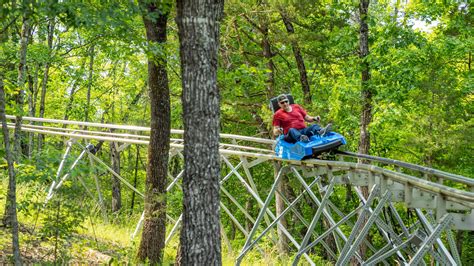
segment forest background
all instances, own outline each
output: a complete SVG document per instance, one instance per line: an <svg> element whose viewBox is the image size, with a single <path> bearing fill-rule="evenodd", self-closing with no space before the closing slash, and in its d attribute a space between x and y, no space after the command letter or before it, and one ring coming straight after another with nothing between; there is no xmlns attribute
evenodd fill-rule
<svg viewBox="0 0 474 266"><path fill-rule="evenodd" d="M0 79L6 93L6 114L19 112L15 97L20 89L18 75L20 40L25 14L29 17L29 40L27 44L26 73L24 77L25 103L22 109L23 115L70 120L149 126L150 109L147 88L147 59L150 54L165 54L167 61L171 99L171 128L182 129L181 85L178 35L173 4L168 21L168 39L166 45L148 46L139 6L131 1L92 2L6 1L1 8ZM361 67L359 53L359 30L358 1L227 1L222 21L219 54L218 80L221 102L220 132L269 138L272 114L268 106L269 99L281 93L290 93L312 115L321 115L323 123L332 122L337 130L349 140L345 150L356 151L358 146L362 105L361 94ZM375 1L370 4L368 17L370 54L365 60L370 66L371 79L368 85L372 93L373 117L369 127L371 138L370 154L414 163L474 178L472 135L474 137L472 52L474 45L473 16L469 4L451 1ZM46 215L38 221L34 210L41 204L61 156L63 146L56 138L24 137L23 154L17 172L20 223L41 224L41 238L57 236L54 221ZM71 190L61 196L64 204L64 231L59 236L65 243L95 215L83 211L87 203L78 204L81 193L79 186L70 183ZM124 177L143 191L144 187L146 150L132 146L121 153L119 169ZM114 212L110 231L120 230L138 220L143 204L133 193L123 192L121 210ZM124 240L126 249L116 256L125 260L132 258L134 244ZM63 244L56 256L66 260L72 256L70 246ZM2 196L7 194L7 168L2 166ZM273 171L259 173L262 179L271 182ZM462 249L472 250L474 240L470 237ZM38 240L38 236L24 236L22 242ZM108 161L108 151L97 155ZM179 202L179 195L172 195L169 200ZM104 183L111 183L108 177L102 177ZM108 199L112 196L110 191L103 196Z"/></svg>

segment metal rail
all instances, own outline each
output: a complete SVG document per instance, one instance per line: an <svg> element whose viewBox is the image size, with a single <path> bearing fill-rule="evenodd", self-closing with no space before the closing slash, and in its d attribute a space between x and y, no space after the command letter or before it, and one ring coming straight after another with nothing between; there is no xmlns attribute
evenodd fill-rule
<svg viewBox="0 0 474 266"><path fill-rule="evenodd" d="M221 134L220 157L230 171L220 181L221 189L230 202L237 207L230 208L221 201L220 207L246 238L246 242L236 260L237 264L241 263L245 256L254 246L263 254L263 250L258 245L259 241L269 234L271 242L275 243L275 230L279 230L290 242L297 251L293 265L297 265L300 258L304 257L311 265L315 265L309 255L317 244L321 246L337 264L345 265L351 260L370 265L377 263L388 265L394 263L405 264L413 262L424 264L423 258L426 254L442 264L460 264L459 254L452 238L451 227L461 230L474 230L474 180L469 178L417 165L391 159L348 152L338 152L342 160L337 161L313 159L299 161L282 159L276 156L273 150L274 140L227 134ZM148 145L150 128L141 127L24 117L24 121L69 125L80 128L68 128L28 124L22 124L22 131L71 138L68 145L55 181L51 186L50 193L59 188L63 180L69 177L69 172L85 154L97 162L132 189L136 190L109 167L73 139L99 140L131 144ZM260 196L249 169L264 162L281 162L284 168L292 171L280 171L269 192L265 189L265 197ZM280 192L277 188L284 175L292 175L293 180L303 189L293 202L286 200L286 208L275 215L271 201ZM347 183L355 187L357 197L360 202L359 206L346 214L331 199L337 198L335 186ZM255 218L229 192L224 186L232 177L236 177L245 190L249 193L247 200L252 200L259 208L259 215ZM304 237L294 237L289 229L284 227L280 219L293 212L307 229ZM302 199L305 192L316 208L310 224L297 209L297 200ZM392 202L403 202L406 209L414 208L419 222L406 226ZM183 130L172 130L171 134L178 137L170 139L170 157L177 156L183 158L184 140L178 136L183 136ZM81 155L77 158L64 176L60 179L60 174L73 144L81 148ZM374 227L382 236L385 245L378 249L364 238ZM240 211L243 217L253 225L252 231L247 231L234 213ZM373 253L373 257L365 258L358 252L358 248L363 242ZM175 225L167 238L167 243L172 238L180 224L181 218L167 217ZM316 223L320 223L324 219L327 223L327 230L320 235L315 232ZM177 181L184 175L182 171L175 177L170 176L172 181L167 190L180 187ZM367 199L357 186L367 186L371 189ZM440 236L444 231L448 237L449 250ZM325 242L328 237L334 239L336 248L332 248ZM455 187L450 187L443 183L448 180L454 183ZM235 166L231 161L230 157L239 161ZM87 187L80 177L76 177L86 189ZM309 184L305 181L308 177L314 180ZM97 128L91 131L80 127ZM387 212L395 219L387 219ZM431 215L432 210L436 210L436 217ZM358 159L358 163L345 159ZM426 216L420 209L428 210ZM396 228L402 228L402 233L397 232ZM263 222L267 225L262 232ZM138 232L140 222L134 233ZM103 132L111 129L115 132ZM352 228L348 235L347 228ZM12 115L7 118L16 119ZM15 127L10 123L9 128Z"/></svg>
<svg viewBox="0 0 474 266"><path fill-rule="evenodd" d="M359 159L363 159L397 166L416 171L448 180L465 184L471 187L474 187L474 179L434 169L397 160L386 158L368 155L356 153L345 151L337 151L337 153L343 156L347 157L351 157Z"/></svg>
<svg viewBox="0 0 474 266"><path fill-rule="evenodd" d="M301 161L282 159L274 155L272 150L261 150L265 153L258 153L248 150L254 148L245 146L233 145L232 149L227 149L221 148L220 153L227 156L241 156L253 158L284 162L293 165L298 165L311 167L320 166L329 167L335 169L356 169L381 175L399 183L406 184L418 189L447 197L447 199L474 209L474 192L469 192L447 186L434 182L399 172L393 171L373 165L358 163L312 159ZM125 137L121 134L105 136L63 132L63 128L55 128L58 130L45 130L22 125L22 131L60 136L78 139L85 139L111 141L116 142L148 145L148 141L136 139L137 135L129 134ZM455 175L429 168L411 164L395 160L372 156L346 152L340 152L340 154L361 159L366 159L399 166L412 170L416 170L424 173L426 172L452 181L474 186L474 181L465 177ZM44 119L24 117L25 121L47 122L54 123L65 123L73 125L84 125L95 127L110 128L128 130L139 130L146 131L146 127L123 126L119 125L49 119ZM221 134L221 137L236 140L250 141L258 143L265 143L265 139L227 134ZM184 148L184 144L171 143L170 146L181 150ZM172 130L172 133L182 134L183 130ZM266 140L267 145L270 141L274 144L274 140ZM12 120L15 116L6 116Z"/></svg>

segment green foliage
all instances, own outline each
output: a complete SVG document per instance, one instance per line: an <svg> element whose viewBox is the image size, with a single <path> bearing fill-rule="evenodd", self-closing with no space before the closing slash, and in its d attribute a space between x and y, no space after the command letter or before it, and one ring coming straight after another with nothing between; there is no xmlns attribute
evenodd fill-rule
<svg viewBox="0 0 474 266"><path fill-rule="evenodd" d="M468 265L474 263L474 252L472 248L472 247L474 244L474 234L471 232L463 232L464 237L466 238L464 243L461 248L462 248L462 263Z"/></svg>
<svg viewBox="0 0 474 266"><path fill-rule="evenodd" d="M178 38L172 1L162 1L170 15L168 23L168 42L164 45L147 45L141 9L135 1L90 2L92 3L48 1L10 1L0 5L0 72L5 84L7 114L14 114L18 72L19 31L24 13L28 12L34 29L28 48L27 60L29 77L35 90L27 92L26 96L36 100L35 115L39 115L39 100L46 63L51 63L46 96L45 117L59 119L84 120L87 108L90 121L148 126L150 116L147 87L147 58L166 56L171 96L172 128L183 128ZM371 138L371 154L428 166L474 178L472 135L474 137L472 51L474 40L472 5L468 3L411 1L407 4L390 1L371 2L369 9L369 63L371 71L370 87L373 92L373 119L369 127ZM268 99L282 92L292 93L298 103L303 104L303 93L292 45L297 43L303 56L312 95L312 103L304 106L310 115L321 115L323 123L333 122L335 130L347 137L346 150L357 151L361 114L358 6L356 1L226 1L225 16L222 21L218 78L221 100L221 132L252 136L269 137L262 129L270 129L272 113L268 107ZM96 185L91 177L96 173L103 188L111 187L111 178L101 166L92 171L86 161L82 161L63 187L59 212L57 202L50 202L38 218L41 236L54 242L57 235L65 261L72 255L66 242L77 232L91 236L90 223L99 211L76 178L83 177L87 187L92 188ZM22 221L35 218L42 207L47 188L55 177L64 147L62 138L47 137L42 152L34 152L17 165L17 180L20 187L18 206ZM95 224L104 239L117 239L125 251L117 255L121 261L132 261L135 245L128 239L130 232L141 213L143 202L137 196L131 211L131 192L123 189L124 210L110 217L110 224ZM260 207L248 203L248 192L234 175L224 184L236 201L255 217ZM273 181L273 166L264 164L250 169L259 193L265 196ZM226 212L221 211L222 224L233 246L242 247L245 237L233 224ZM131 183L134 177L136 147L122 151L122 176ZM271 46L274 79L273 92L269 92L269 59L262 56L263 26L268 28L267 38ZM177 219L182 209L182 193L174 187L167 196L169 215ZM146 156L142 147L137 176L137 189L144 191ZM473 234L466 234L463 249L463 264L472 264ZM47 47L47 24L54 17L55 25L52 51ZM298 207L306 220L310 220L315 210L304 200ZM294 34L288 33L281 19L280 10L287 12L294 28ZM170 172L176 178L183 161L177 160L170 163ZM252 263L272 262L257 252L250 255ZM299 241L304 224L289 221ZM347 191L338 187L333 201L345 201ZM314 260L322 264L327 263L319 253L322 247L315 247ZM289 179L290 186L296 193L302 189L293 177ZM106 146L96 155L105 161L109 160ZM111 190L103 189L106 206L110 205ZM267 238L262 246L266 251L275 253ZM355 209L356 202L347 201L344 211ZM373 231L375 246L383 242ZM86 101L89 85L91 89L91 103ZM238 219L244 219L244 214L240 210L235 213ZM175 249L166 251L169 257L175 256ZM226 195L222 195L223 203L232 202ZM227 173L230 169L223 164L222 172ZM319 234L325 229L320 225L316 229ZM240 175L246 178L246 173L239 168ZM76 149L67 163L78 154ZM3 158L0 164L3 170L6 164ZM5 195L6 188L2 187L1 195ZM7 180L5 170L1 180ZM348 232L352 229L346 226L343 231ZM25 111L34 107L25 105ZM284 265L288 258L281 258Z"/></svg>
<svg viewBox="0 0 474 266"><path fill-rule="evenodd" d="M56 244L62 249L62 253L66 253L68 249L69 241L73 234L76 233L78 228L84 220L85 216L84 211L78 206L76 202L71 202L63 201L59 198L51 202L42 211L44 212L45 216L41 222L42 226L39 232L39 237L40 237Z"/></svg>

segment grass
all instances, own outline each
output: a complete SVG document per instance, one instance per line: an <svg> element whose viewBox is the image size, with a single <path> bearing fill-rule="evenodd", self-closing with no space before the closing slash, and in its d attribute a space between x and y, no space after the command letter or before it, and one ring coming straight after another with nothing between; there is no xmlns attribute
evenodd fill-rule
<svg viewBox="0 0 474 266"><path fill-rule="evenodd" d="M77 211L85 215L79 227L72 225L62 225L58 240L56 236L57 230L54 222L67 223L67 221L55 221L55 203L49 203L49 208L41 209L37 206L42 206L45 198L48 184L41 185L34 181L22 182L17 185L17 199L19 206L18 218L21 226L20 235L20 245L24 263L31 264L70 263L79 264L102 264L111 261L115 264L136 264L135 258L141 235L140 231L134 239L130 238L142 213L136 213L131 216L125 214L108 216L109 222L104 222L98 208L90 210L81 209ZM263 254L254 247L245 257L241 265L286 265L291 264L290 258L283 256L278 257L276 248L260 244ZM222 259L223 265L234 265L243 243L243 239L231 241L230 249L222 240ZM11 263L11 234L8 229L0 228L0 264ZM175 259L180 236L176 233L166 247L164 253L164 265L172 265ZM1 171L0 193L1 197L0 208L0 214L3 214L5 206L5 197L9 179L1 175L6 173ZM50 231L48 233L46 221L52 222ZM65 232L73 227L75 232ZM75 215L73 213L68 213L66 217ZM167 229L170 231L173 225L169 225ZM306 260L302 259L303 266ZM63 201L62 206L67 206Z"/></svg>
<svg viewBox="0 0 474 266"><path fill-rule="evenodd" d="M97 217L87 217L75 233L65 232L69 228L60 228L59 237L55 238L55 232L51 235L44 234L44 221L52 217L47 217L47 210L35 208L42 205L46 195L46 187L34 182L17 183L18 218L20 225L20 231L19 235L21 252L24 263L51 263L55 262L66 263L100 263L113 257L114 261L118 263L129 263L133 261L135 244L130 238L132 228L122 224L105 224ZM0 231L0 264L11 263L11 233L9 229L2 227ZM0 186L0 214L3 215L5 208L8 180L5 172L0 172L1 181ZM130 220L139 220L134 218Z"/></svg>

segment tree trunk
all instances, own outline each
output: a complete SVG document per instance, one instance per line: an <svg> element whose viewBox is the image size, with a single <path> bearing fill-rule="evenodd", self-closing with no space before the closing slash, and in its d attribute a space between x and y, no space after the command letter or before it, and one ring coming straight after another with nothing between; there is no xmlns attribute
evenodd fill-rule
<svg viewBox="0 0 474 266"><path fill-rule="evenodd" d="M275 83L275 74L274 76L275 66L273 60L273 55L271 51L271 45L269 40L269 36L268 22L266 17L265 20L261 26L263 36L261 46L262 44L263 55L266 61L267 67L269 71L267 73L267 78L266 82L267 86L267 99L268 99L272 98L275 94L275 89L274 91Z"/></svg>
<svg viewBox="0 0 474 266"><path fill-rule="evenodd" d="M77 84L76 86L77 82L78 81L74 80L73 83L69 96L69 99L66 106L64 115L63 120L68 120L69 118L69 112L71 111L73 103L74 103L74 97L76 90ZM63 128L66 128L67 126L67 124L65 124L64 123Z"/></svg>
<svg viewBox="0 0 474 266"><path fill-rule="evenodd" d="M252 200L249 198L248 198L245 203L245 210L248 210L246 211L251 212L253 208ZM253 224L249 219L245 219L245 230L248 232L250 232L253 226Z"/></svg>
<svg viewBox="0 0 474 266"><path fill-rule="evenodd" d="M284 10L280 10L280 14L291 40L292 48L293 52L297 65L300 77L300 81L304 97L304 103L310 106L311 102L311 95L310 88L307 76L307 73L305 65L298 42L292 38L294 34L294 29L292 24L288 16Z"/></svg>
<svg viewBox="0 0 474 266"><path fill-rule="evenodd" d="M369 0L361 0L359 7L360 13L360 54L362 74L361 86L362 98L362 110L361 121L360 134L359 153L365 154L369 154L370 146L370 135L368 130L368 126L372 119L372 91L369 84L370 79L369 64L367 60L367 56L369 55L368 38L368 33L367 14L368 10Z"/></svg>
<svg viewBox="0 0 474 266"><path fill-rule="evenodd" d="M35 69L35 73L33 77L29 71L28 72L28 84L29 92L28 96L29 114L27 114L31 117L35 117L36 111L36 104L38 89L38 77L39 67L38 65ZM34 142L34 133L30 132L29 134L28 132L28 157L31 158L32 152L33 152L35 143Z"/></svg>
<svg viewBox="0 0 474 266"><path fill-rule="evenodd" d="M329 249L333 251L337 251L337 247L334 234L329 234L324 240L324 241L329 248ZM331 226L331 225L328 219L327 219L323 214L321 218L322 220L322 226L324 231L330 230ZM333 258L328 251L328 250L324 249L324 259L328 261L333 261ZM326 175L322 180L321 185L326 187L329 183L325 180L329 180L329 176ZM326 194L325 190L321 190L320 193L321 193L321 197L324 198Z"/></svg>
<svg viewBox="0 0 474 266"><path fill-rule="evenodd" d="M28 114L30 117L34 110L34 105L33 98L34 94L33 77L32 77L30 72L31 72L29 67L27 65L26 70L28 82L28 98L27 96L28 102ZM33 149L33 133L29 132L31 133L27 133L28 137L28 142L26 154L30 159L31 157L31 153Z"/></svg>
<svg viewBox="0 0 474 266"><path fill-rule="evenodd" d="M468 70L471 71L472 56L472 52L469 52L468 59Z"/></svg>
<svg viewBox="0 0 474 266"><path fill-rule="evenodd" d="M20 53L20 59L18 69L18 81L17 83L19 90L16 101L17 107L16 106L17 111L16 118L14 136L14 156L17 163L21 157L22 153L21 145L22 137L21 127L22 121L23 112L24 96L25 92L24 87L25 83L26 65L27 49L30 29L29 24L29 19L27 15L25 15L23 21L21 36Z"/></svg>
<svg viewBox="0 0 474 266"><path fill-rule="evenodd" d="M19 229L17 215L16 190L16 179L14 167L14 163L18 161L21 156L21 126L22 122L24 89L26 61L29 32L29 18L28 11L26 11L23 17L23 22L21 34L20 51L20 58L18 72L18 82L17 84L20 89L17 96L17 110L14 135L14 154L11 153L9 141L9 133L6 122L5 111L5 96L3 80L3 75L0 75L0 112L2 123L6 156L8 167L9 180L5 212L3 219L4 225L11 226L12 232L12 242L14 261L14 265L22 265L21 259L19 241Z"/></svg>
<svg viewBox="0 0 474 266"><path fill-rule="evenodd" d="M143 230L138 255L139 260L144 261L148 259L150 264L162 264L166 235L166 190L170 144L169 144L171 125L170 110L170 95L168 82L166 52L163 52L148 59L148 81L151 110L150 127L151 127L150 138L150 143L148 147L148 159L145 196L145 217ZM167 23L169 7L159 1L149 3L139 2L146 11L143 14L143 19L146 31L146 35L150 46L158 43L164 51L167 38Z"/></svg>
<svg viewBox="0 0 474 266"><path fill-rule="evenodd" d="M177 266L181 266L182 264L181 248L181 244L179 242L177 250L177 254L176 256L174 265Z"/></svg>
<svg viewBox="0 0 474 266"><path fill-rule="evenodd" d="M48 51L49 57L45 64L44 72L43 76L41 92L40 100L39 113L39 118L43 118L44 117L45 109L45 102L47 86L49 75L50 62L52 55L52 48L54 29L54 17L49 19L48 26L48 35L47 39L48 45ZM38 150L39 154L41 152L44 138L43 134L39 134L38 137ZM41 122L38 123L41 127L44 124Z"/></svg>
<svg viewBox="0 0 474 266"><path fill-rule="evenodd" d="M262 49L262 54L268 69L266 82L266 96L267 100L272 98L275 94L275 65L273 61L273 57L274 55L271 50L271 44L269 38L269 19L267 14L263 14L260 18L258 24L250 18L244 14L244 18L253 26L255 30L259 31L262 35L262 38L260 42L260 45ZM261 5L265 5L262 2Z"/></svg>
<svg viewBox="0 0 474 266"><path fill-rule="evenodd" d="M219 44L219 20L223 13L223 0L199 0L191 1L177 0L177 21L179 32L182 81L183 92L182 96L184 123L184 136L185 144L184 148L185 166L183 181L183 224L180 238L182 265L221 265L220 213L219 215L220 189L219 183L220 169L219 144L219 122L220 112L219 108L220 98L217 83L218 50Z"/></svg>
<svg viewBox="0 0 474 266"><path fill-rule="evenodd" d="M16 116L14 136L14 151L12 155L14 162L19 162L22 153L21 144L21 139L22 135L21 128L23 112L24 92L26 66L26 59L28 42L29 24L29 20L26 14L23 19L22 31L21 32L20 59L18 69L18 77L17 84L19 88L19 92L16 96ZM12 215L16 213L16 181L14 180L9 182L7 203L3 220L5 225L13 226L14 221ZM2 89L3 87L3 79L2 81Z"/></svg>
<svg viewBox="0 0 474 266"><path fill-rule="evenodd" d="M16 179L14 165L14 161L10 146L9 132L6 119L5 112L5 95L4 88L3 77L4 76L0 75L0 117L2 125L3 137L4 144L5 148L5 152L8 168L9 181L7 198L5 212L3 219L3 224L6 226L11 226L12 232L12 242L14 259L15 265L21 265L21 260L19 242L19 235L17 215L16 204Z"/></svg>
<svg viewBox="0 0 474 266"><path fill-rule="evenodd" d="M90 100L91 94L91 90L93 79L93 73L94 53L95 47L93 44L90 49L90 56L89 69L89 73L87 89L86 101L85 116L85 121L88 122L89 120ZM87 127L84 128L87 130Z"/></svg>
<svg viewBox="0 0 474 266"><path fill-rule="evenodd" d="M262 53L267 65L268 69L266 83L267 90L266 92L267 100L271 99L275 94L275 66L273 60L273 54L271 51L271 46L269 38L268 16L264 14L259 25L258 25L247 17L246 18L262 35L261 45L262 49ZM279 241L278 246L281 253L288 253L288 240L279 227L276 228L279 236ZM278 192L275 196L277 216L284 210L284 203L280 195ZM283 177L278 187L279 191L284 195L288 195L287 189L288 185L287 179ZM262 125L265 125L264 121L256 111L252 111L252 114L259 123L261 134L262 132ZM280 165L276 164L274 166L274 173L275 177L279 170ZM282 217L280 221L285 227L287 225L287 221L285 217ZM267 131L271 137L273 137L272 130ZM268 128L266 125L264 128Z"/></svg>
<svg viewBox="0 0 474 266"><path fill-rule="evenodd" d="M135 167L134 172L134 176L133 187L137 187L137 181L139 164L140 154L140 150L139 145L136 145L137 150L136 153ZM130 215L134 214L133 213L135 201L136 193L133 189L132 191L131 200L130 211Z"/></svg>
<svg viewBox="0 0 474 266"><path fill-rule="evenodd" d="M279 238L278 242L278 246L279 252L283 254L287 254L289 250L288 239L282 230L277 226L277 231ZM282 196L278 193L275 194L276 208L276 215L279 216L285 209L285 205ZM284 195L288 195L288 179L283 176L278 185L278 191ZM277 175L281 168L281 162L274 162L274 180L277 176ZM288 228L288 223L286 217L283 217L279 220L283 227Z"/></svg>
<svg viewBox="0 0 474 266"><path fill-rule="evenodd" d="M112 176L112 212L116 212L120 210L122 206L121 197L121 184L119 179L113 175ZM111 142L110 145L111 163L112 163L111 167L113 171L120 175L120 153L117 148L117 143L115 142Z"/></svg>
<svg viewBox="0 0 474 266"><path fill-rule="evenodd" d="M367 20L368 16L368 12L369 0L360 0L359 6L360 18L360 56L362 75L361 84L362 109L360 131L360 139L358 151L362 154L369 154L370 148L370 135L368 129L368 127L372 119L372 91L369 83L370 81L370 73L369 64L366 57L369 55L369 49L368 36L369 32ZM359 253L364 260L365 258L367 247L363 242L359 248ZM367 200L369 194L367 185L360 188L363 195Z"/></svg>

